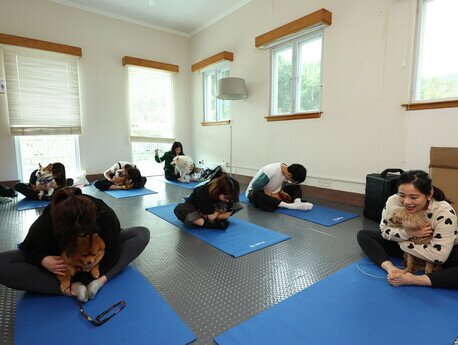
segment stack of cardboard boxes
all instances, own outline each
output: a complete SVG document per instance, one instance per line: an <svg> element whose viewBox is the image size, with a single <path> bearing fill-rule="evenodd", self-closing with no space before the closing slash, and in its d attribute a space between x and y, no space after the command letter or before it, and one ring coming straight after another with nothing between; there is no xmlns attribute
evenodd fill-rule
<svg viewBox="0 0 458 345"><path fill-rule="evenodd" d="M454 203L452 206L457 209L458 201L458 148L450 147L431 147L430 152L430 175L434 185L443 190L448 199L449 199Z"/></svg>

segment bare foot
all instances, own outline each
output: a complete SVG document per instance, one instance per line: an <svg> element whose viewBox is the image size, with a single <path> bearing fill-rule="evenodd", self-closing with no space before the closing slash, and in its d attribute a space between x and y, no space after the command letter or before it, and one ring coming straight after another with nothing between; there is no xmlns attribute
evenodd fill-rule
<svg viewBox="0 0 458 345"><path fill-rule="evenodd" d="M393 286L413 285L422 286L431 286L431 281L427 275L415 275L407 271L399 270L401 272L395 272L388 275L388 282Z"/></svg>

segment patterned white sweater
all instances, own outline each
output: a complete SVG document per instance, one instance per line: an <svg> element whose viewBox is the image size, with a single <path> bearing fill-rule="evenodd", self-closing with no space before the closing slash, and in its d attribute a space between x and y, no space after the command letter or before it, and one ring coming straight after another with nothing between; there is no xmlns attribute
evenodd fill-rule
<svg viewBox="0 0 458 345"><path fill-rule="evenodd" d="M389 198L383 211L380 226L381 233L384 239L398 242L400 247L403 251L421 259L438 264L443 264L447 259L454 245L458 244L457 229L457 218L456 213L452 206L446 201L437 201L433 199L429 202L428 208L425 212L433 230L433 237L430 244L416 244L411 241L405 229L398 227L390 220L396 207L403 207L398 195L396 194Z"/></svg>

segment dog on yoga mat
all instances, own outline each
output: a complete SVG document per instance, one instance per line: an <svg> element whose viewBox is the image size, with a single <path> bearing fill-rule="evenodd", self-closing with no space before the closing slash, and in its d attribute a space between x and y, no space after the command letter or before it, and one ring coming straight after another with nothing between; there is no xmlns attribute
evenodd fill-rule
<svg viewBox="0 0 458 345"><path fill-rule="evenodd" d="M415 230L429 225L429 223L424 212L420 211L412 214L406 212L404 207L396 207L390 220L395 224L399 225L402 228L408 230ZM441 266L428 261L423 260L405 252L404 255L406 270L408 272L414 273L417 271L423 271L426 273L430 273L441 269ZM414 237L409 240L416 244L422 244L426 245L431 243L433 235L422 237Z"/></svg>
<svg viewBox="0 0 458 345"><path fill-rule="evenodd" d="M39 168L35 174L37 179L35 187L37 191L39 190L38 197L41 201L45 193L49 198L53 194L56 183L53 177L53 173L52 170L53 166L51 163L44 167L39 163ZM45 190L41 190L38 189L40 186L48 188Z"/></svg>
<svg viewBox="0 0 458 345"><path fill-rule="evenodd" d="M68 268L64 276L56 275L61 282L60 287L62 292L64 292L70 288L71 284L71 278L79 271L90 272L93 278L97 279L100 275L99 268L99 264L103 257L105 252L105 242L99 237L97 233L93 234L86 234L78 236L76 239L75 254L69 255L65 250L61 256L67 264Z"/></svg>
<svg viewBox="0 0 458 345"><path fill-rule="evenodd" d="M172 160L171 165L174 166L175 174L180 175L180 178L188 182L192 180L195 180L192 174L194 170L195 166L195 165L191 157L183 155L179 156L177 156Z"/></svg>

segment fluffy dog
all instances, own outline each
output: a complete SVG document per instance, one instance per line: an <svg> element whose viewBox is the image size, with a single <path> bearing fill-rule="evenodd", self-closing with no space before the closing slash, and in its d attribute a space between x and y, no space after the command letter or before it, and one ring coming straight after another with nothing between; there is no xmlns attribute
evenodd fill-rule
<svg viewBox="0 0 458 345"><path fill-rule="evenodd" d="M115 174L113 175L112 182L119 186L124 186L125 189L130 189L130 181L128 178L125 168L120 169L116 170Z"/></svg>
<svg viewBox="0 0 458 345"><path fill-rule="evenodd" d="M411 214L407 213L403 207L399 207L394 210L391 220L393 223L398 224L403 228L407 230L414 230L429 225L429 223L424 212L418 212ZM435 264L431 262L423 260L405 252L404 254L404 258L406 262L406 271L413 273L417 271L423 271L426 273L430 273L434 271L440 270L441 266ZM416 244L430 244L433 235L424 237L414 237L409 240Z"/></svg>
<svg viewBox="0 0 458 345"><path fill-rule="evenodd" d="M36 175L37 179L36 184L37 189L40 185L49 188L45 191L47 192L47 196L49 197L53 194L56 183L53 177L53 173L52 171L53 165L51 164L46 165L48 166L43 167L39 163L39 168L36 173ZM39 201L40 200L41 200L44 194L45 190L40 190L38 194Z"/></svg>
<svg viewBox="0 0 458 345"><path fill-rule="evenodd" d="M183 155L179 156L177 156L172 160L171 165L174 166L175 172L175 174L179 174L181 178L182 179L189 182L192 178L192 176L191 175L195 167L195 165L191 157Z"/></svg>
<svg viewBox="0 0 458 345"><path fill-rule="evenodd" d="M76 237L76 248L75 255L71 256L67 255L66 250L62 253L61 257L66 261L68 268L65 276L56 275L61 282L60 287L62 292L64 292L71 287L71 279L78 271L90 272L92 276L96 279L100 277L99 264L105 253L105 243L96 233L91 235L84 235Z"/></svg>

